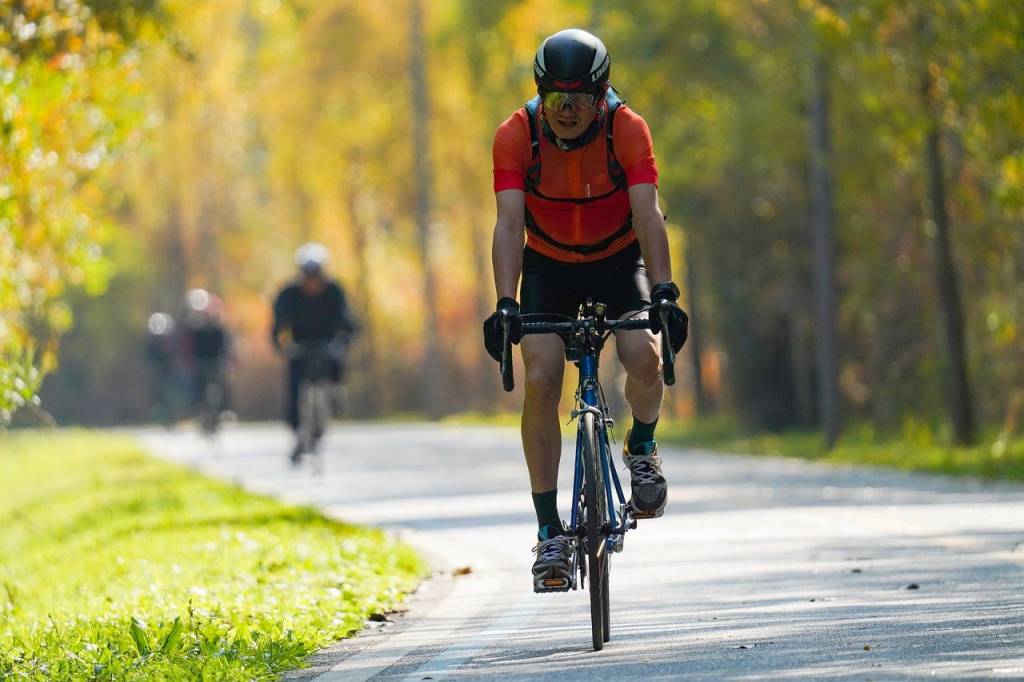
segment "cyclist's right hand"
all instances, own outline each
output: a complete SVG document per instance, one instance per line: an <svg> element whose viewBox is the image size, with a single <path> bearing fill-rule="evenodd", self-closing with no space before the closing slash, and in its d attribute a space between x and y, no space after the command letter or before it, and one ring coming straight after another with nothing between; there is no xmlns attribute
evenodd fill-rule
<svg viewBox="0 0 1024 682"><path fill-rule="evenodd" d="M278 353L289 354L289 350L293 343L293 338L290 328L285 327L272 336L273 344Z"/></svg>
<svg viewBox="0 0 1024 682"><path fill-rule="evenodd" d="M662 321L666 322L669 341L672 347L673 352L678 353L682 348L688 336L688 317L686 313L677 303L680 292L677 286L671 282L654 284L650 294L652 302L658 309L650 313L652 331L656 333L661 332Z"/></svg>
<svg viewBox="0 0 1024 682"><path fill-rule="evenodd" d="M502 317L509 322L509 338L512 343L519 343L522 335L522 322L519 305L513 298L505 297L497 301L495 312L484 321L483 326L484 345L490 356L497 362L501 362L503 351L503 336Z"/></svg>

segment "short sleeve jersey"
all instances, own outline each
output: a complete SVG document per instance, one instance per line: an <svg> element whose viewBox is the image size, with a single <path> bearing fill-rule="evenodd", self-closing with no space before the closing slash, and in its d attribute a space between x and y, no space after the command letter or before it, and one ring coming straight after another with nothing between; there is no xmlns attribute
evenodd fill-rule
<svg viewBox="0 0 1024 682"><path fill-rule="evenodd" d="M610 256L628 246L637 238L631 228L604 248L582 253L567 247L599 244L622 231L631 218L628 193L613 183L609 173L606 137L603 132L581 148L567 152L555 145L542 134L538 134L541 169L540 181L534 191L529 190L526 180L532 160L531 148L530 119L525 109L520 109L499 127L495 136L493 150L494 192L515 189L527 191L526 203L528 235L527 246L549 257L570 262L589 262ZM614 156L625 172L627 187L644 183L657 184L658 174L650 131L644 119L623 104L615 113L613 134Z"/></svg>

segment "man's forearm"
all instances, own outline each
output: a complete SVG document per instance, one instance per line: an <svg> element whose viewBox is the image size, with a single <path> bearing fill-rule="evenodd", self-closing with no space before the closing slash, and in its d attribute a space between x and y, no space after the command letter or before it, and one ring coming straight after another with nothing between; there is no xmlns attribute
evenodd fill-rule
<svg viewBox="0 0 1024 682"><path fill-rule="evenodd" d="M523 228L511 229L506 226L499 225L495 227L492 248L492 261L496 294L498 299L506 297L516 299L519 280L521 274L523 258Z"/></svg>
<svg viewBox="0 0 1024 682"><path fill-rule="evenodd" d="M634 218L634 225L640 244L641 250L646 266L650 283L656 283L672 281L671 257L664 217L659 210L649 212Z"/></svg>

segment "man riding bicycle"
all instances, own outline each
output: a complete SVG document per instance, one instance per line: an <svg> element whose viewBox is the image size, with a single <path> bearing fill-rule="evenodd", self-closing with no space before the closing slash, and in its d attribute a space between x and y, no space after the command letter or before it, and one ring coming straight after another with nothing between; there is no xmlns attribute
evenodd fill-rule
<svg viewBox="0 0 1024 682"><path fill-rule="evenodd" d="M274 318L272 330L272 342L277 350L284 352L291 346L321 342L329 344L334 351L330 356L329 377L335 388L341 382L344 345L357 330L357 324L340 283L328 276L325 269L328 259L328 250L319 243L306 243L295 252L295 262L299 269L298 278L284 287L278 294L273 307ZM288 367L286 420L296 434L299 427L298 393L303 378L304 364L303 357L289 357ZM297 464L302 454L302 443L297 439L290 458Z"/></svg>
<svg viewBox="0 0 1024 682"><path fill-rule="evenodd" d="M191 395L194 410L203 418L206 410L212 410L218 419L221 412L228 409L229 394L226 373L228 361L231 353L231 337L223 321L223 303L218 296L202 288L189 289L186 295L184 320L180 334L180 349L184 366L191 385Z"/></svg>
<svg viewBox="0 0 1024 682"><path fill-rule="evenodd" d="M557 478L561 446L558 410L565 364L562 339L552 335L521 336L521 314L542 313L575 318L579 305L588 297L606 304L609 319L623 318L653 302L670 302L669 337L676 351L686 342L687 317L675 304L680 292L671 279L670 253L664 217L658 204L657 173L650 133L644 120L624 104L609 82L610 58L602 41L584 30L568 29L546 38L535 55L534 72L538 95L498 127L493 146L494 178L497 208L492 254L497 300L496 312L484 322L484 341L490 355L500 361L502 350L502 317L509 321L512 342L521 342L526 384L522 423L522 439L539 529L533 573L535 586L546 579L570 579L571 546L557 509ZM651 331L616 331L616 351L627 373L625 392L634 420L625 440L623 458L631 473L631 505L634 518L661 517L667 500L667 487L657 452L655 432L663 396L659 345Z"/></svg>

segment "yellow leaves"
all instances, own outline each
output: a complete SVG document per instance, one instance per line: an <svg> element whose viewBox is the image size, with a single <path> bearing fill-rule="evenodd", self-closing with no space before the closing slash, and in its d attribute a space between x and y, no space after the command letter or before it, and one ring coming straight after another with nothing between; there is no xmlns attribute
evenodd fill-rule
<svg viewBox="0 0 1024 682"><path fill-rule="evenodd" d="M820 0L800 0L800 8L809 13L818 29L828 34L836 36L844 36L850 34L850 27L846 19L831 5Z"/></svg>
<svg viewBox="0 0 1024 682"><path fill-rule="evenodd" d="M1012 312L1008 310L1001 313L993 309L986 315L985 322L987 330L990 332L994 343L997 348L1011 348L1018 338L1018 328Z"/></svg>
<svg viewBox="0 0 1024 682"><path fill-rule="evenodd" d="M4 322L0 334L0 423L10 417L12 410L31 398L42 375L56 367L57 340L72 324L71 309L63 298L69 286L81 286L94 295L103 291L112 272L97 245L108 201L91 180L132 121L129 97L121 86L133 67L116 61L110 46L119 43L103 31L94 17L77 2L60 3L39 0L24 6L16 16L0 8L0 34L10 29L22 37L21 45L0 44L0 315Z"/></svg>
<svg viewBox="0 0 1024 682"><path fill-rule="evenodd" d="M999 175L996 187L996 195L1003 207L1007 209L1011 216L1018 218L1024 217L1024 151L1019 151L1004 158L999 167Z"/></svg>

